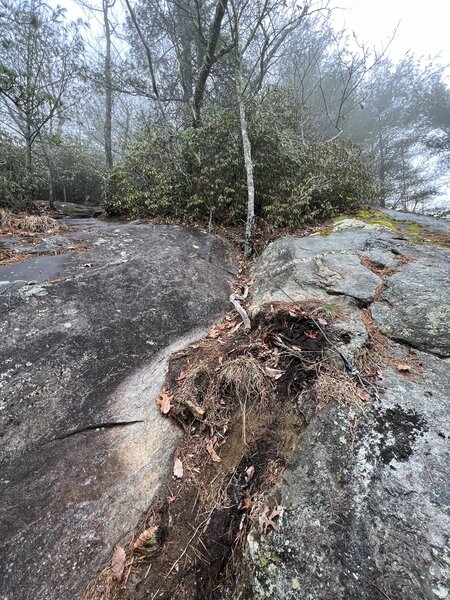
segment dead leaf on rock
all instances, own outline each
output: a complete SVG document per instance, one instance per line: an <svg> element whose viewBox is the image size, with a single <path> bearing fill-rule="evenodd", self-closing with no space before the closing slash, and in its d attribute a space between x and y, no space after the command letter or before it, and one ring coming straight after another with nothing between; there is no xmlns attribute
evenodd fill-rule
<svg viewBox="0 0 450 600"><path fill-rule="evenodd" d="M256 494L251 494L247 491L245 496L240 507L241 510L251 510L255 502Z"/></svg>
<svg viewBox="0 0 450 600"><path fill-rule="evenodd" d="M270 526L273 529L278 532L279 528L277 524L273 520L280 514L277 508L274 508L271 513L269 506L265 506L259 518L260 529L263 534L266 534Z"/></svg>
<svg viewBox="0 0 450 600"><path fill-rule="evenodd" d="M153 546L157 544L157 540L156 536L157 526L151 526L143 531L140 535L136 541L133 546L135 550L142 550L146 547Z"/></svg>
<svg viewBox="0 0 450 600"><path fill-rule="evenodd" d="M171 401L173 397L166 393L167 392L162 392L160 397L157 401L157 402L160 407L161 413L166 414L170 411L171 407Z"/></svg>
<svg viewBox="0 0 450 600"><path fill-rule="evenodd" d="M117 545L113 553L111 561L111 569L115 578L119 581L121 580L124 571L126 558L126 554L124 549L121 545Z"/></svg>
<svg viewBox="0 0 450 600"><path fill-rule="evenodd" d="M406 372L410 373L412 371L412 367L410 365L406 364L397 364L396 366L398 371L401 372Z"/></svg>
<svg viewBox="0 0 450 600"><path fill-rule="evenodd" d="M184 474L182 461L178 458L175 458L174 464L173 473L175 477L180 479L182 478Z"/></svg>
<svg viewBox="0 0 450 600"><path fill-rule="evenodd" d="M220 462L221 460L217 453L215 452L214 447L217 441L217 437L215 436L208 441L206 448L213 462Z"/></svg>

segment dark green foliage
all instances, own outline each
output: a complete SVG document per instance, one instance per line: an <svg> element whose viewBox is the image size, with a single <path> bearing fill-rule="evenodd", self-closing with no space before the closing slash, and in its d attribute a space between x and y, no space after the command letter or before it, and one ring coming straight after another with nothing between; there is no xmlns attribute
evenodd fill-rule
<svg viewBox="0 0 450 600"><path fill-rule="evenodd" d="M25 175L24 170L24 150L22 146L18 144L15 139L0 132L0 208L6 208L14 210L20 210L30 208L28 198L23 185Z"/></svg>
<svg viewBox="0 0 450 600"><path fill-rule="evenodd" d="M61 202L65 201L83 204L99 204L104 194L106 170L102 153L89 148L81 141L68 138L62 141L55 138L49 149L51 156L54 199ZM0 208L6 208L19 211L32 209L33 203L39 200L48 200L48 174L40 146L36 144L32 190L25 177L24 156L24 147L14 138L0 134Z"/></svg>
<svg viewBox="0 0 450 600"><path fill-rule="evenodd" d="M169 135L165 132L155 131L135 143L124 161L115 167L112 174L106 208L112 214L123 214L192 220L205 220L211 218L216 222L238 226L245 221L247 194L238 116L230 109L206 118L201 128L189 129ZM359 160L356 148L342 144L329 144L303 145L295 128L295 107L291 98L287 99L274 91L261 104L249 108L249 128L254 166L256 206L256 215L267 220L277 227L295 228L309 220L326 218L351 208L375 195L370 170Z"/></svg>
<svg viewBox="0 0 450 600"><path fill-rule="evenodd" d="M61 202L65 201L82 204L99 204L104 196L106 169L104 157L101 151L90 148L85 142L76 139L66 138L62 141L55 140L51 148L52 154L52 163L54 194L55 200ZM47 180L44 185L39 186L38 194L41 199L46 199L47 187Z"/></svg>
<svg viewBox="0 0 450 600"><path fill-rule="evenodd" d="M359 157L357 150L348 144L338 143L322 143L306 147L297 157L297 175L290 181L286 182L285 196L267 205L266 212L269 219L275 226L295 228L310 220L322 220L352 209L364 202L375 198L376 194L373 177L370 170Z"/></svg>

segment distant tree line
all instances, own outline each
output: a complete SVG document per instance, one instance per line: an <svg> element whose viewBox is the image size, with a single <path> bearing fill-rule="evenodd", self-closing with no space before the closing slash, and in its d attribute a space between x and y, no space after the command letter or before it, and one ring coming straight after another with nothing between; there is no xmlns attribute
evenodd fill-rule
<svg viewBox="0 0 450 600"><path fill-rule="evenodd" d="M418 208L437 192L440 177L448 167L450 148L450 93L440 64L421 60L409 54L396 64L389 59L390 39L379 49L370 48L348 32L334 30L331 18L333 7L325 0L312 0L300 6L295 0L78 0L86 18L72 22L62 8L52 8L43 0L0 0L0 205L18 208L30 206L37 200L104 203L110 211L187 218L219 219L234 223L246 222L246 250L251 253L254 220L263 217L277 226L295 226L311 218L330 216L363 200L389 201L396 206Z"/></svg>

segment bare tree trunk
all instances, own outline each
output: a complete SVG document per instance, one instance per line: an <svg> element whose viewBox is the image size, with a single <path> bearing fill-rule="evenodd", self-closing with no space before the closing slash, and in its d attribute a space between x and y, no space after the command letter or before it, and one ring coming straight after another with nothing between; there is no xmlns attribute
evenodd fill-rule
<svg viewBox="0 0 450 600"><path fill-rule="evenodd" d="M380 203L381 207L385 208L386 204L385 200L386 188L386 172L384 148L384 143L381 126L381 124L379 121L378 143L379 159L380 157L379 166L379 177L381 188L382 197Z"/></svg>
<svg viewBox="0 0 450 600"><path fill-rule="evenodd" d="M48 182L48 193L49 205L51 209L55 209L54 200L53 172L51 154L48 142L40 132L39 137L46 165L47 176Z"/></svg>
<svg viewBox="0 0 450 600"><path fill-rule="evenodd" d="M33 199L33 175L32 152L32 146L33 142L31 128L31 124L30 120L27 115L26 123L25 140L25 179L24 183L25 193L28 201L31 202Z"/></svg>
<svg viewBox="0 0 450 600"><path fill-rule="evenodd" d="M247 120L244 101L241 94L238 100L240 117L241 133L243 145L244 160L246 172L247 186L247 212L244 247L244 254L247 258L252 254L254 249L253 240L255 213L254 186L253 165L251 151L251 146L248 134Z"/></svg>
<svg viewBox="0 0 450 600"><path fill-rule="evenodd" d="M109 18L109 9L110 7L109 0L103 0L103 9L104 27L106 40L105 57L104 69L105 101L105 113L104 136L104 141L106 164L108 169L112 169L113 165L112 142L112 83L111 48L111 28Z"/></svg>
<svg viewBox="0 0 450 600"><path fill-rule="evenodd" d="M216 6L214 17L211 25L207 48L202 63L194 90L193 101L193 127L199 127L201 122L201 112L207 80L211 72L215 59L215 54L220 34L223 18L227 8L228 0L218 0Z"/></svg>
<svg viewBox="0 0 450 600"><path fill-rule="evenodd" d="M241 134L243 146L244 161L246 173L247 189L247 211L244 246L244 256L247 258L253 254L254 248L253 240L255 213L255 199L254 184L253 165L250 140L248 134L248 127L244 96L243 63L242 59L239 28L239 21L237 16L237 12L233 5L234 13L235 37L236 63L236 87L237 99L239 110Z"/></svg>
<svg viewBox="0 0 450 600"><path fill-rule="evenodd" d="M53 175L52 170L50 164L48 164L47 167L48 184L49 204L50 208L53 209L55 208L54 201L54 194L53 179Z"/></svg>
<svg viewBox="0 0 450 600"><path fill-rule="evenodd" d="M168 125L168 119L165 111L164 104L161 98L156 78L152 52L150 47L140 26L134 10L129 0L125 0L126 5L132 22L145 51L150 76L152 85L152 91L155 99L165 124Z"/></svg>
<svg viewBox="0 0 450 600"><path fill-rule="evenodd" d="M179 33L179 43L178 54L180 66L180 76L183 93L183 104L189 107L192 100L193 88L193 76L192 49L191 44L193 39L191 22L188 16L190 13L190 7L189 2L175 2L175 12L176 26ZM202 56L201 61L204 60Z"/></svg>
<svg viewBox="0 0 450 600"><path fill-rule="evenodd" d="M27 133L26 140L26 144L25 167L25 172L26 178L28 183L31 183L32 177L32 146L31 133L29 136Z"/></svg>

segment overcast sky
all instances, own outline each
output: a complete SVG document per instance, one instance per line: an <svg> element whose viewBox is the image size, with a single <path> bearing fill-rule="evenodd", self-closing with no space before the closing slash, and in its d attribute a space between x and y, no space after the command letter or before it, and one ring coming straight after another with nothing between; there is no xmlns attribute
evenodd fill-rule
<svg viewBox="0 0 450 600"><path fill-rule="evenodd" d="M450 0L428 0L424 2L417 0L332 0L331 4L342 8L342 10L335 10L333 18L338 27L345 26L356 33L358 37L372 44L378 44L388 39L398 24L397 36L390 49L390 55L395 60L402 58L408 50L413 50L417 56L434 56L441 54L441 63L450 65ZM81 15L81 9L71 0L50 0L52 4L66 7L69 18L75 18Z"/></svg>
<svg viewBox="0 0 450 600"><path fill-rule="evenodd" d="M402 57L408 50L412 50L416 55L433 56L440 54L442 63L450 64L450 0L426 0L425 2L417 0L336 0L336 4L345 9L336 14L335 20L353 30L361 37L366 40L375 43L387 38L399 23L397 36L391 47L390 55L396 60Z"/></svg>
<svg viewBox="0 0 450 600"><path fill-rule="evenodd" d="M394 60L398 60L409 50L413 50L416 55L433 56L440 54L442 64L450 64L450 0L426 0L425 2L417 0L333 0L332 4L343 8L334 12L334 20L339 27L344 25L364 40L377 45L387 40L395 28L399 24L397 36L390 49L390 55ZM58 4L67 8L68 16L74 18L80 16L81 10L74 4L73 0L51 0L51 4Z"/></svg>

